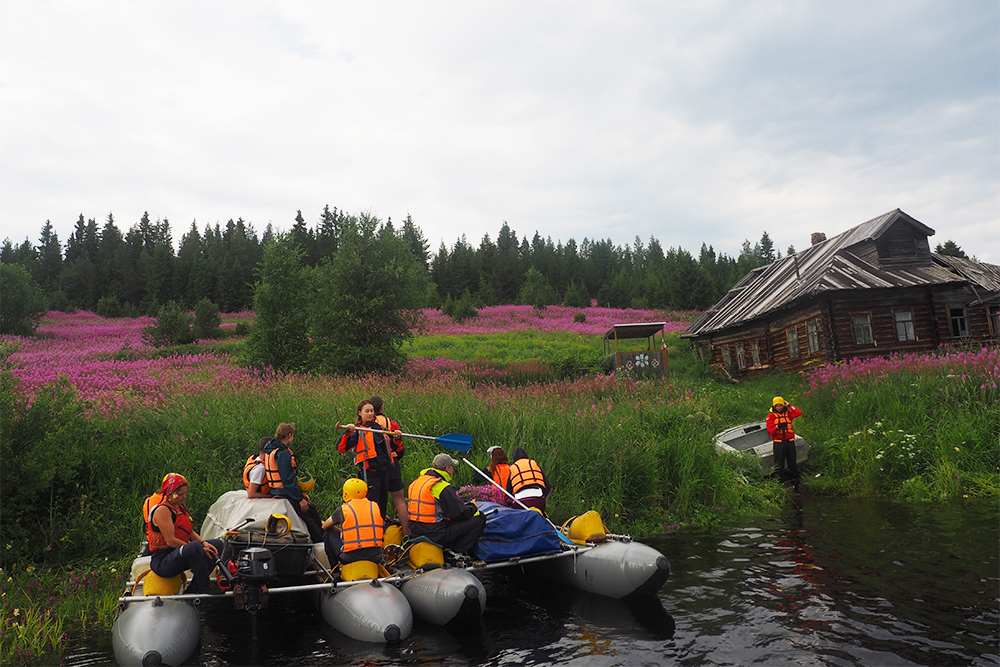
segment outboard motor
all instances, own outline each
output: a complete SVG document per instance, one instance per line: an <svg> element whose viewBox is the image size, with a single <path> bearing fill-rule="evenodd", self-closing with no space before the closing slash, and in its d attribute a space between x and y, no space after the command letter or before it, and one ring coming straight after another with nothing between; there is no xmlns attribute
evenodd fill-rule
<svg viewBox="0 0 1000 667"><path fill-rule="evenodd" d="M262 586L268 584L276 577L277 573L271 552L267 549L259 547L252 547L242 551L237 562L237 578L239 582L249 585Z"/></svg>
<svg viewBox="0 0 1000 667"><path fill-rule="evenodd" d="M237 583L234 587L235 608L249 611L251 618L251 638L256 641L257 635L257 614L259 610L267 607L267 585L276 577L277 573L271 552L267 549L259 547L252 547L242 551L236 564L236 575Z"/></svg>

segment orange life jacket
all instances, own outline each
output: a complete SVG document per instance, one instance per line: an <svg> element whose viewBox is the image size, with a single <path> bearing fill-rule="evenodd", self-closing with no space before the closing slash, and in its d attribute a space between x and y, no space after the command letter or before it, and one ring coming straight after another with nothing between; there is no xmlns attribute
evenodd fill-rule
<svg viewBox="0 0 1000 667"><path fill-rule="evenodd" d="M149 518L154 507L163 502L166 496L161 492L155 492L144 501L142 513L144 525L146 530L147 542L151 544L153 542L151 524Z"/></svg>
<svg viewBox="0 0 1000 667"><path fill-rule="evenodd" d="M511 474L510 470L511 466L508 464L496 464L495 466L491 466L492 470L491 473L493 480L503 488L506 489L508 480L509 480Z"/></svg>
<svg viewBox="0 0 1000 667"><path fill-rule="evenodd" d="M408 511L409 521L421 523L434 523L443 518L443 514L439 508L438 502L432 492L433 486L443 481L440 477L428 474L426 470L408 486Z"/></svg>
<svg viewBox="0 0 1000 667"><path fill-rule="evenodd" d="M774 428L774 432L776 436L771 439L778 442L787 441L794 441L795 435L792 425L792 418L788 417L787 409L785 413L773 412L774 417L772 421Z"/></svg>
<svg viewBox="0 0 1000 667"><path fill-rule="evenodd" d="M384 430L389 431L399 430L399 426L383 414L375 415L374 421ZM397 454L396 458L403 453L404 447L402 439L385 434L389 442L391 451L395 454Z"/></svg>
<svg viewBox="0 0 1000 667"><path fill-rule="evenodd" d="M545 489L544 477L538 464L534 460L526 458L522 458L510 465L510 482L513 493L517 493L522 488L528 485L538 485Z"/></svg>
<svg viewBox="0 0 1000 667"><path fill-rule="evenodd" d="M375 437L376 434L370 431L356 431L358 438L355 448L355 464L359 464L364 463L365 468L370 468L368 461L376 458ZM346 432L342 437L338 450L343 452L347 452L347 439L350 435ZM390 447L388 453L390 457L390 463L394 463L397 457ZM387 441L390 440L389 435L384 435Z"/></svg>
<svg viewBox="0 0 1000 667"><path fill-rule="evenodd" d="M364 498L357 498L341 505L344 519L341 529L344 552L370 547L382 547L383 541L383 520L377 504Z"/></svg>
<svg viewBox="0 0 1000 667"><path fill-rule="evenodd" d="M175 509L167 503L163 502L154 506L150 511L147 519L149 539L149 547L151 551L175 548L168 546L160 530L152 521L152 515L158 507L165 506L171 513L175 537L185 543L189 542L193 531L193 527L190 515L185 507Z"/></svg>
<svg viewBox="0 0 1000 667"><path fill-rule="evenodd" d="M293 475L297 469L297 460L293 451L284 444L280 445L264 455L265 474L265 478L271 490L282 489L284 488L280 475L276 458L277 452L283 448L287 450L291 456L291 463Z"/></svg>
<svg viewBox="0 0 1000 667"><path fill-rule="evenodd" d="M243 483L248 491L250 487L250 474L255 466L264 461L257 459L257 455L251 455L246 461L243 473ZM268 484L266 472L264 478L259 486L259 490L261 493L268 494L270 490L270 485Z"/></svg>

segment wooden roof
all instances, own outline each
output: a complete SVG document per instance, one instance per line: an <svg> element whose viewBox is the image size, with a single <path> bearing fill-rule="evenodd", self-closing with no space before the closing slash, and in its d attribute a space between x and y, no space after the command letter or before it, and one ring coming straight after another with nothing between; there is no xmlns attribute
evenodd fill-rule
<svg viewBox="0 0 1000 667"><path fill-rule="evenodd" d="M611 329L603 335L603 340L616 339L630 339L647 338L654 335L662 330L667 322L652 322L650 323L641 323L619 324L613 325Z"/></svg>
<svg viewBox="0 0 1000 667"><path fill-rule="evenodd" d="M791 307L800 301L833 291L877 289L963 282L977 282L981 279L986 290L996 292L1000 286L1000 267L967 260L954 261L933 253L929 261L879 266L863 259L852 251L861 245L878 239L895 225L906 224L915 235L930 236L935 231L900 210L895 209L804 250L752 271L731 288L727 294L688 328L682 337L692 338L742 325Z"/></svg>

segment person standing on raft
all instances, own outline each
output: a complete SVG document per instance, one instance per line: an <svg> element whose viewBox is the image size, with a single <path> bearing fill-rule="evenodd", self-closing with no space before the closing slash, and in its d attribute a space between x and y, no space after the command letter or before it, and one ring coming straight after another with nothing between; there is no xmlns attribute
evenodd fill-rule
<svg viewBox="0 0 1000 667"><path fill-rule="evenodd" d="M266 444L264 450L265 475L272 496L283 497L291 503L306 525L312 542L317 543L323 540L322 521L314 505L299 487L298 480L297 459L289 446L294 439L295 423L281 423L276 430L275 437Z"/></svg>
<svg viewBox="0 0 1000 667"><path fill-rule="evenodd" d="M179 473L168 473L163 479L161 488L162 500L153 506L148 516L147 535L151 552L150 569L157 575L168 580L188 570L192 571L193 579L185 592L217 595L225 592L210 582L209 574L224 545L220 539L205 540L194 531L190 515L184 504L188 493L188 481Z"/></svg>
<svg viewBox="0 0 1000 667"><path fill-rule="evenodd" d="M442 547L458 553L470 554L486 525L486 516L480 513L475 502L466 503L462 501L450 483L458 462L447 454L441 453L434 457L431 467L423 470L418 478L408 488L408 505L411 533L411 537L424 537Z"/></svg>
<svg viewBox="0 0 1000 667"><path fill-rule="evenodd" d="M513 452L513 461L510 465L510 474L506 489L522 504L529 509L536 508L544 515L546 515L546 498L552 490L548 479L536 461L527 457L526 450L518 445Z"/></svg>
<svg viewBox="0 0 1000 667"><path fill-rule="evenodd" d="M401 434L400 425L383 414L384 401L379 395L374 395L369 399L375 412L374 420L386 433L391 451L396 455L389 474L387 488L397 515L404 536L409 535L408 517L400 461L405 452L405 448L401 437L395 434Z"/></svg>
<svg viewBox="0 0 1000 667"><path fill-rule="evenodd" d="M359 402L355 423L345 425L346 432L342 436L338 444L338 451L343 453L354 452L355 462L359 467L359 477L365 481L368 487L367 498L377 503L382 516L386 517L386 507L396 454L392 451L387 433L382 433L382 428L375 420L375 410L370 398ZM401 437L401 432L397 429L390 434L396 437ZM356 427L371 429L378 432L356 430ZM399 483L401 488L402 482L400 478Z"/></svg>
<svg viewBox="0 0 1000 667"><path fill-rule="evenodd" d="M781 396L774 396L772 403L772 407L766 419L766 426L773 443L774 473L779 479L790 479L793 483L795 491L799 492L800 477L797 465L797 456L795 444L795 435L792 425L792 420L803 414L801 410L785 401ZM785 471L787 465L787 476Z"/></svg>
<svg viewBox="0 0 1000 667"><path fill-rule="evenodd" d="M363 560L378 563L383 563L383 536L384 522L377 504L367 499L368 486L362 479L347 479L343 487L343 503L322 525L324 532L323 542L331 567L338 562L345 564Z"/></svg>

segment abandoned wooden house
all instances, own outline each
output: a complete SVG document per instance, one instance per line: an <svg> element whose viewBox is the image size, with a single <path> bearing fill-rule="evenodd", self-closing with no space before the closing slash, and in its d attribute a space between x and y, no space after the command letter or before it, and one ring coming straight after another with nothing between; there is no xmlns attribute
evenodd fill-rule
<svg viewBox="0 0 1000 667"><path fill-rule="evenodd" d="M928 239L935 231L897 208L827 240L823 233L813 234L813 246L750 272L681 336L693 342L703 360L722 365L736 377L769 370L794 371L847 359L936 349L943 344L996 344L1000 335L1000 266L932 253Z"/></svg>

